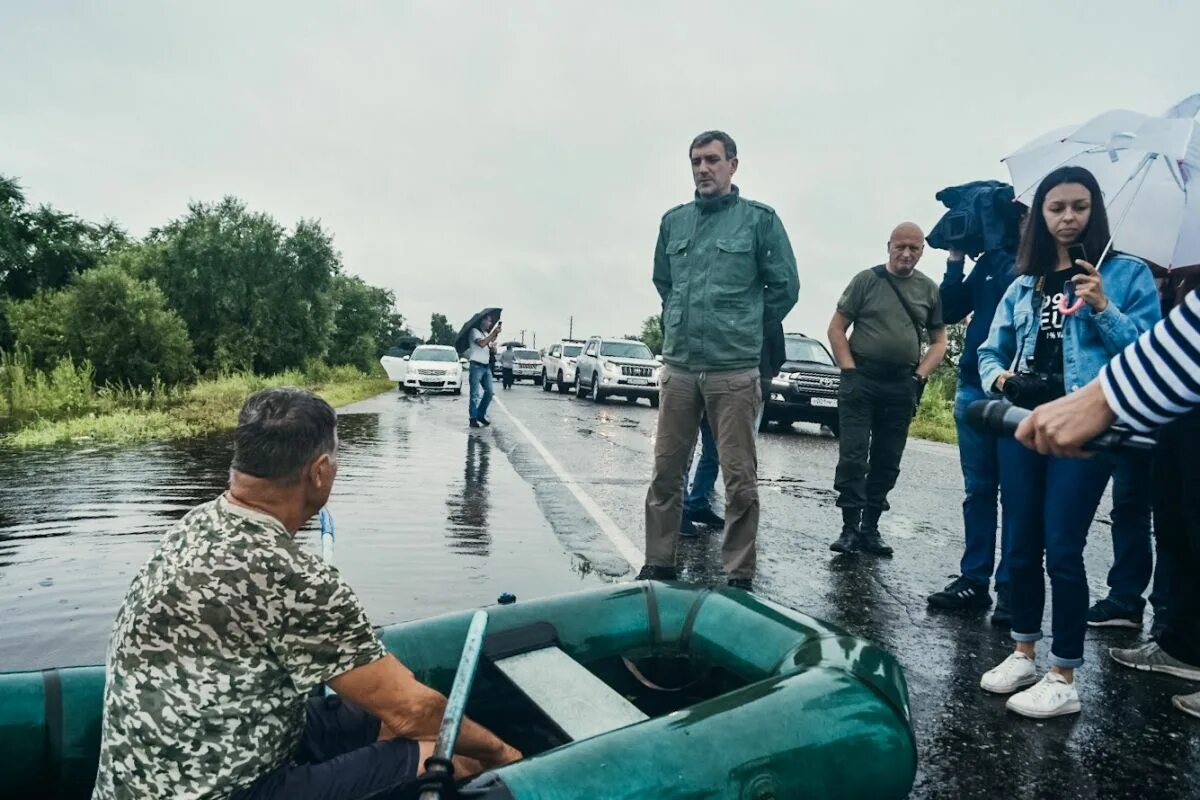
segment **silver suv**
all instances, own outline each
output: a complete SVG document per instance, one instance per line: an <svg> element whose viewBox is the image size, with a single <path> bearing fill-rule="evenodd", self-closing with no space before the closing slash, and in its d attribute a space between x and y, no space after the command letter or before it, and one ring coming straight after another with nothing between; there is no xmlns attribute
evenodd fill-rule
<svg viewBox="0 0 1200 800"><path fill-rule="evenodd" d="M600 403L610 396L622 396L630 403L636 403L639 398L648 398L652 407L659 407L659 385L661 364L646 345L639 341L616 338L594 337L588 339L577 361L574 385L576 396L582 398L589 395L594 402Z"/></svg>
<svg viewBox="0 0 1200 800"><path fill-rule="evenodd" d="M556 385L560 393L566 393L574 384L577 358L583 350L584 340L564 339L559 342L550 346L542 357L542 389L548 392Z"/></svg>

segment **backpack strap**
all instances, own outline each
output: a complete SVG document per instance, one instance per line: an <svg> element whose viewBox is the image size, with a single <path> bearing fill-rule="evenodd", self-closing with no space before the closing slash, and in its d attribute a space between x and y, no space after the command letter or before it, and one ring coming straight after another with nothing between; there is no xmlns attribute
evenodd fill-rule
<svg viewBox="0 0 1200 800"><path fill-rule="evenodd" d="M922 328L928 328L928 324L921 322L911 306L904 297L885 266L879 265L872 268L872 272L878 277L886 282L895 294L913 324L918 343L918 354L920 354L922 345L921 334Z"/></svg>

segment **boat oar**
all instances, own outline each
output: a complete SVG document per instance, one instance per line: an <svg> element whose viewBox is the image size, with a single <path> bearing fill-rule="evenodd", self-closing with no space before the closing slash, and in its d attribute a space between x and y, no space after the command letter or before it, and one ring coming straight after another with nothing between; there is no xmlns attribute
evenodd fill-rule
<svg viewBox="0 0 1200 800"><path fill-rule="evenodd" d="M334 536L334 523L332 515L327 507L322 507L319 513L319 518L321 535L322 555L323 562L332 563L333 558Z"/></svg>
<svg viewBox="0 0 1200 800"><path fill-rule="evenodd" d="M473 616L468 630L456 676L449 696L433 754L426 762L426 775L431 778L453 775L452 759L459 731L480 658L488 617L486 611L476 611ZM423 789L419 800L438 800L442 793L439 786Z"/></svg>

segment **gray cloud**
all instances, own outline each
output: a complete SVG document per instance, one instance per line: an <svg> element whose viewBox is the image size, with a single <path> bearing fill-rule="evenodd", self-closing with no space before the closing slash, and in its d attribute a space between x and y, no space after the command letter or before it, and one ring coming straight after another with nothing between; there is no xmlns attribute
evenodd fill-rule
<svg viewBox="0 0 1200 800"><path fill-rule="evenodd" d="M1039 133L1115 106L1155 112L1200 88L1200 60L1191 34L1200 26L1200 6L1183 0L1147 0L1137 8L1111 0L988 4L924 0L916 3L495 3L261 4L7 4L0 11L0 172L20 176L33 198L94 218L114 217L138 234L184 212L188 199L213 200L230 192L287 223L316 216L333 231L349 270L396 291L399 309L424 333L431 311L444 311L455 324L484 304L504 305L508 330L537 331L539 344L566 334L567 316L575 315L577 333L635 331L659 303L648 277L658 218L691 195L685 145L698 130L721 126L740 142L742 192L777 208L791 235L801 269L801 300L786 327L822 334L839 291L854 272L881 260L887 232L900 219L931 225L940 212L932 194L947 183L1004 175L999 159ZM940 279L940 253L929 252L921 267Z"/></svg>

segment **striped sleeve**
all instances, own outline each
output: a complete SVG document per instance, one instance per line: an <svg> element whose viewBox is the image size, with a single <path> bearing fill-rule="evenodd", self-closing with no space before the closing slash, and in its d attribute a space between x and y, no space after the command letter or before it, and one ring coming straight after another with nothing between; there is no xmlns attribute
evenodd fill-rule
<svg viewBox="0 0 1200 800"><path fill-rule="evenodd" d="M1109 405L1120 421L1140 431L1153 430L1200 405L1200 289L1192 292L1167 316L1110 361L1100 374L1101 383Z"/></svg>

